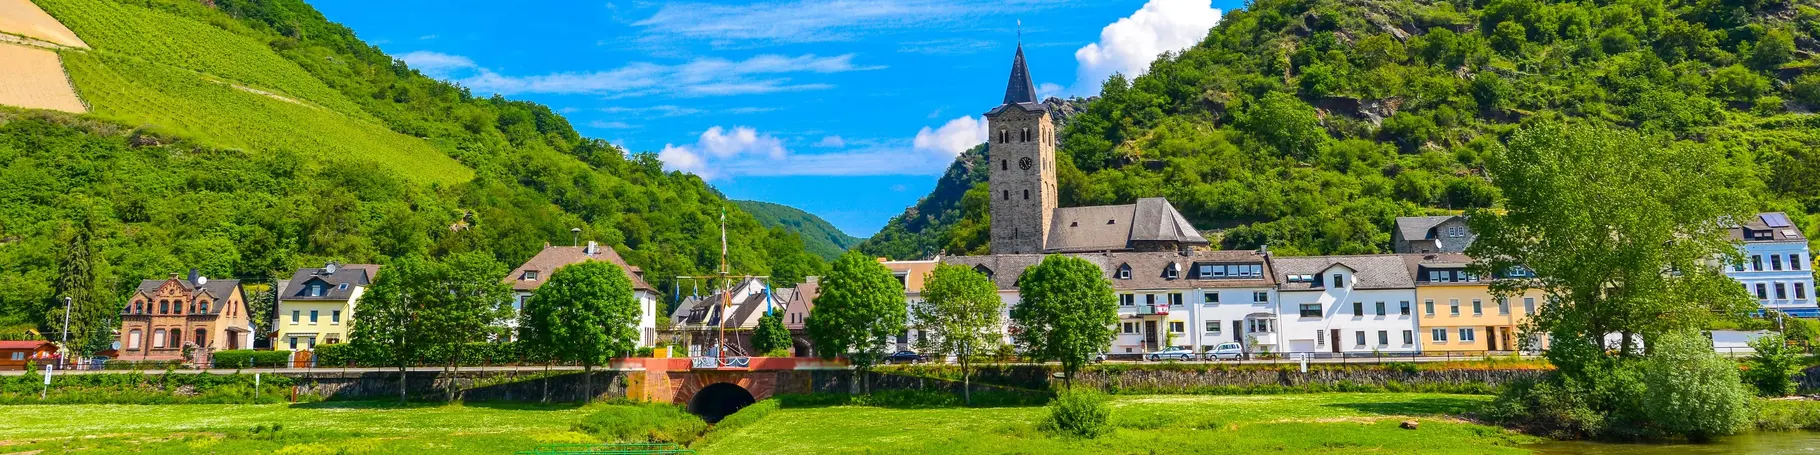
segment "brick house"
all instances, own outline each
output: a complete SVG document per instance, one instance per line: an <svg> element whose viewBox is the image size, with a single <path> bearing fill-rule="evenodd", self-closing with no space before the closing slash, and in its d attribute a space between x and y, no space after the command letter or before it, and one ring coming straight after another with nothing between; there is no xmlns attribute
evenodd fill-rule
<svg viewBox="0 0 1820 455"><path fill-rule="evenodd" d="M238 280L211 280L192 271L187 278L174 273L165 280L144 280L131 296L122 313L122 325L120 331L120 358L132 360L181 360L183 346L193 346L200 352L251 348L252 333L243 290Z"/></svg>

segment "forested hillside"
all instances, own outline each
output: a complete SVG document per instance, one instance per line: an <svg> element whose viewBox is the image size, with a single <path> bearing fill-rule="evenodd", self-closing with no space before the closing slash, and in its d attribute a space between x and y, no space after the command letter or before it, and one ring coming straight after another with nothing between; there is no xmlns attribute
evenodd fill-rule
<svg viewBox="0 0 1820 455"><path fill-rule="evenodd" d="M1142 77L1109 79L1098 100L1067 126L1059 166L1063 206L1128 203L1140 197L1165 196L1226 249L1265 246L1286 254L1387 252L1393 218L1499 205L1500 195L1482 173L1487 159L1517 125L1539 119L1562 119L1625 128L1724 150L1736 170L1748 176L1735 183L1759 196L1758 208L1790 211L1811 235L1820 222L1820 117L1810 113L1820 108L1820 8L1808 1L1630 0L1607 1L1487 0L1457 3L1423 0L1257 0L1246 9L1230 11L1199 46L1160 58ZM983 209L920 229L938 235L918 245L885 247L883 232L860 249L899 257L982 251L974 228L989 222Z"/></svg>
<svg viewBox="0 0 1820 455"><path fill-rule="evenodd" d="M653 153L630 153L604 141L582 137L561 117L543 105L475 95L458 86L424 77L298 0L36 0L38 4L95 48L60 50L78 93L94 108L91 116L0 109L0 265L0 325L38 322L56 289L85 286L119 299L140 280L197 268L208 276L265 280L329 260L382 263L401 256L486 251L509 266L522 262L548 242L567 245L576 226L590 239L615 246L659 286L669 290L669 277L711 270L719 259L718 218L726 209L733 266L743 272L771 274L789 282L825 267L790 231L765 228L693 175L665 172ZM69 269L78 257L90 257L94 282L69 283ZM70 242L86 231L92 242Z"/></svg>
<svg viewBox="0 0 1820 455"><path fill-rule="evenodd" d="M781 228L797 234L803 239L804 247L810 252L828 261L832 261L863 240L846 234L822 218L797 208L784 205L760 201L738 200L732 201L765 226L772 228Z"/></svg>

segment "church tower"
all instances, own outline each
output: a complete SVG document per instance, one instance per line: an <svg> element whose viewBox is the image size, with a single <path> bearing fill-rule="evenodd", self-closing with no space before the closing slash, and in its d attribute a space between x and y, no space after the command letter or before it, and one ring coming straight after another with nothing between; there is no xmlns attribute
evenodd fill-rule
<svg viewBox="0 0 1820 455"><path fill-rule="evenodd" d="M985 114L989 122L988 154L990 161L989 187L992 199L990 207L991 222L990 231L992 254L1027 254L1044 252L1054 211L1058 204L1055 156L1055 130L1049 111L1037 99L1020 44L1017 49L1003 103Z"/></svg>

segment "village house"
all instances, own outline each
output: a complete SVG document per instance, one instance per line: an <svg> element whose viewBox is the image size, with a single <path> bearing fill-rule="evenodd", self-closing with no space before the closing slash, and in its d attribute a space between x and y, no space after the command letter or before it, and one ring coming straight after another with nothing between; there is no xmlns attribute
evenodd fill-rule
<svg viewBox="0 0 1820 455"><path fill-rule="evenodd" d="M291 279L279 282L277 310L273 314L274 344L293 351L310 351L319 343L334 344L347 341L351 332L352 321L359 299L376 278L380 266L371 264L342 264L330 262L319 268L305 268L297 270Z"/></svg>
<svg viewBox="0 0 1820 455"><path fill-rule="evenodd" d="M1402 255L1416 285L1420 316L1418 337L1423 352L1484 351L1516 351L1522 349L1525 336L1520 331L1521 324L1537 310L1546 297L1541 289L1528 289L1520 295L1503 298L1494 295L1491 289L1492 282L1499 279L1531 279L1526 270L1520 268L1495 277L1482 277L1468 272L1467 267L1473 262L1471 258L1461 254L1436 253ZM1530 337L1531 347L1539 347L1540 337Z"/></svg>
<svg viewBox="0 0 1820 455"><path fill-rule="evenodd" d="M751 355L762 354L753 351L750 339L751 331L757 327L760 319L768 312L784 310L791 301L795 300L797 290L793 288L771 289L765 280L758 278L748 278L725 290L713 290L709 294L684 298L670 316L672 334L683 339L691 355L701 355L719 342L724 327L727 344L734 347L734 351Z"/></svg>
<svg viewBox="0 0 1820 455"><path fill-rule="evenodd" d="M48 341L30 340L28 341L0 341L0 370L23 370L30 364L34 363L39 366L58 363L60 359L57 345Z"/></svg>
<svg viewBox="0 0 1820 455"><path fill-rule="evenodd" d="M1330 355L1419 352L1420 346L1415 337L1418 321L1414 313L1415 285L1402 258L1395 255L1362 255L1355 256L1271 257L1271 263L1278 282L1279 312L1282 316L1282 340L1288 351Z"/></svg>
<svg viewBox="0 0 1820 455"><path fill-rule="evenodd" d="M201 353L217 350L248 349L252 344L252 332L243 291L238 280L211 280L192 270L186 278L175 273L165 280L144 280L131 296L122 313L120 357L125 359L142 360L176 360L184 358L184 347L188 346ZM200 359L202 355L193 355L191 359Z"/></svg>
<svg viewBox="0 0 1820 455"><path fill-rule="evenodd" d="M1465 217L1457 215L1440 216L1399 217L1395 219L1395 227L1392 233L1392 244L1394 252L1403 254L1426 253L1462 253L1476 238L1467 225Z"/></svg>
<svg viewBox="0 0 1820 455"><path fill-rule="evenodd" d="M631 281L635 298L640 306L640 316L637 326L641 335L637 347L652 347L656 341L657 294L655 288L646 281L643 270L626 262L613 248L600 245L592 240L584 246L561 247L545 244L543 249L523 264L513 270L502 280L512 287L512 317L504 323L510 329L516 329L518 315L534 293L543 285L556 270L564 266L589 261L606 261L620 268ZM507 331L515 334L515 330Z"/></svg>
<svg viewBox="0 0 1820 455"><path fill-rule="evenodd" d="M1811 257L1806 238L1784 212L1770 212L1760 214L1730 229L1732 238L1741 243L1742 260L1729 265L1725 270L1726 274L1740 282L1747 292L1759 302L1761 308L1799 317L1820 317L1820 305L1816 305Z"/></svg>

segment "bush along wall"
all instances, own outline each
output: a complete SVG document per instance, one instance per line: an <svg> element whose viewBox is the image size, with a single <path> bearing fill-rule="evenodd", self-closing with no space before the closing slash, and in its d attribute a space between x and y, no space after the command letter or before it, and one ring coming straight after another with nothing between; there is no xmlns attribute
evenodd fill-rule
<svg viewBox="0 0 1820 455"><path fill-rule="evenodd" d="M154 374L132 373L111 373L54 375L46 397L41 399L44 389L42 374L30 373L25 375L0 377L0 404L215 404L282 403L290 401L294 380L280 375L264 374L258 379L259 385L255 391L255 377L251 374L228 374L224 375L175 373Z"/></svg>
<svg viewBox="0 0 1820 455"><path fill-rule="evenodd" d="M261 350L226 350L213 353L212 359L214 368L268 368L285 366L291 359L292 351L284 350L265 351Z"/></svg>

